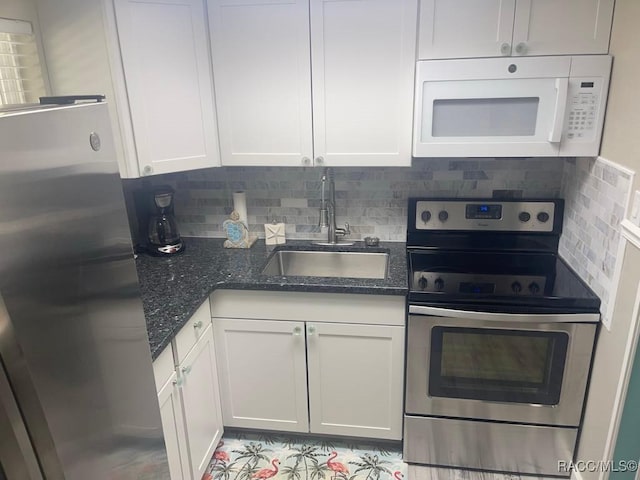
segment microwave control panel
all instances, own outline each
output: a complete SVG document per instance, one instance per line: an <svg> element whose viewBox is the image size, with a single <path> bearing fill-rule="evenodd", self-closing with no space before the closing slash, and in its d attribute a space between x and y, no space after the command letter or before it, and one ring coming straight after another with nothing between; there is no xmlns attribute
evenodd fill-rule
<svg viewBox="0 0 640 480"><path fill-rule="evenodd" d="M589 142L593 141L599 124L600 104L602 92L602 78L571 78L569 87L568 96L567 115L564 132L565 131L567 141L585 141Z"/></svg>

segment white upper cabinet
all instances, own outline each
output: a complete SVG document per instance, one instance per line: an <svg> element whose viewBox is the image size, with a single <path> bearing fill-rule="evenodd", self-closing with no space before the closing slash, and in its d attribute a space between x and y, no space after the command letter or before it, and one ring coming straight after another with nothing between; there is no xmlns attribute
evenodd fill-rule
<svg viewBox="0 0 640 480"><path fill-rule="evenodd" d="M215 77L222 157L225 165L302 165L305 158L310 165L313 154L312 136L309 40L309 0L259 0L239 2L235 0L209 0L209 9L212 53L215 63Z"/></svg>
<svg viewBox="0 0 640 480"><path fill-rule="evenodd" d="M114 0L119 41L140 173L144 175L189 170L220 165L217 138L212 79L208 47L208 37L203 0Z"/></svg>
<svg viewBox="0 0 640 480"><path fill-rule="evenodd" d="M608 54L614 4L614 0L564 0L560 2L556 0L517 0L513 37L513 55L595 54Z"/></svg>
<svg viewBox="0 0 640 480"><path fill-rule="evenodd" d="M207 24L204 0L36 0L47 69L53 95L106 94L121 176L125 178L195 169L220 165Z"/></svg>
<svg viewBox="0 0 640 480"><path fill-rule="evenodd" d="M490 0L420 0L419 59L431 59L539 55L607 54L615 0Z"/></svg>
<svg viewBox="0 0 640 480"><path fill-rule="evenodd" d="M410 165L412 102L417 14L417 0L248 0L244 1L208 0L209 16L222 160L222 165L341 166Z"/></svg>
<svg viewBox="0 0 640 480"><path fill-rule="evenodd" d="M409 166L411 162L411 143L413 83L414 82L417 0L311 0L311 41L314 141L315 162L329 166L359 165L364 166Z"/></svg>
<svg viewBox="0 0 640 480"><path fill-rule="evenodd" d="M516 0L421 0L420 8L419 57L423 59L436 59L470 57L486 57L510 55Z"/></svg>

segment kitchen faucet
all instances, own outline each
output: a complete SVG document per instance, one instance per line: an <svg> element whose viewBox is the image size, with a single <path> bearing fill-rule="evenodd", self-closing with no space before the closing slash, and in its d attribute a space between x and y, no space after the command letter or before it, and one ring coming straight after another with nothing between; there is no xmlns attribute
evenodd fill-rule
<svg viewBox="0 0 640 480"><path fill-rule="evenodd" d="M325 168L321 177L322 187L322 199L321 201L319 227L327 227L327 240L312 242L317 245L330 246L344 245L345 246L354 244L354 242L343 241L339 241L337 237L343 237L351 234L348 222L343 228L336 227L335 210L335 181L332 168ZM329 185L329 199L325 200L325 189L327 181Z"/></svg>

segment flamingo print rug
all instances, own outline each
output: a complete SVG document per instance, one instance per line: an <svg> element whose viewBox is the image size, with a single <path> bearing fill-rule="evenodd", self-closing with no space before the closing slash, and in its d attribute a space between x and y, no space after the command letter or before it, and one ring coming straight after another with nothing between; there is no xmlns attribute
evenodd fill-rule
<svg viewBox="0 0 640 480"><path fill-rule="evenodd" d="M399 480L406 479L407 466L402 460L401 452L399 448L362 443L340 442L325 438L315 438L281 435L237 433L226 433L213 456L202 480Z"/></svg>

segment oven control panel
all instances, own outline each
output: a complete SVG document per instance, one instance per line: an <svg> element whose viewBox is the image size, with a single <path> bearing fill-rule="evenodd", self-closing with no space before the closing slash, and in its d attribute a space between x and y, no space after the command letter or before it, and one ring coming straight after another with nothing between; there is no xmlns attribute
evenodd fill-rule
<svg viewBox="0 0 640 480"><path fill-rule="evenodd" d="M526 232L552 232L554 228L555 212L555 203L546 201L513 201L487 200L477 201L455 200L418 200L416 204L416 211L415 224L416 230L426 230L503 231Z"/></svg>
<svg viewBox="0 0 640 480"><path fill-rule="evenodd" d="M412 276L411 290L432 293L461 294L470 294L515 296L540 296L544 295L546 284L546 276L508 275L472 274L441 272L429 272L415 271Z"/></svg>

